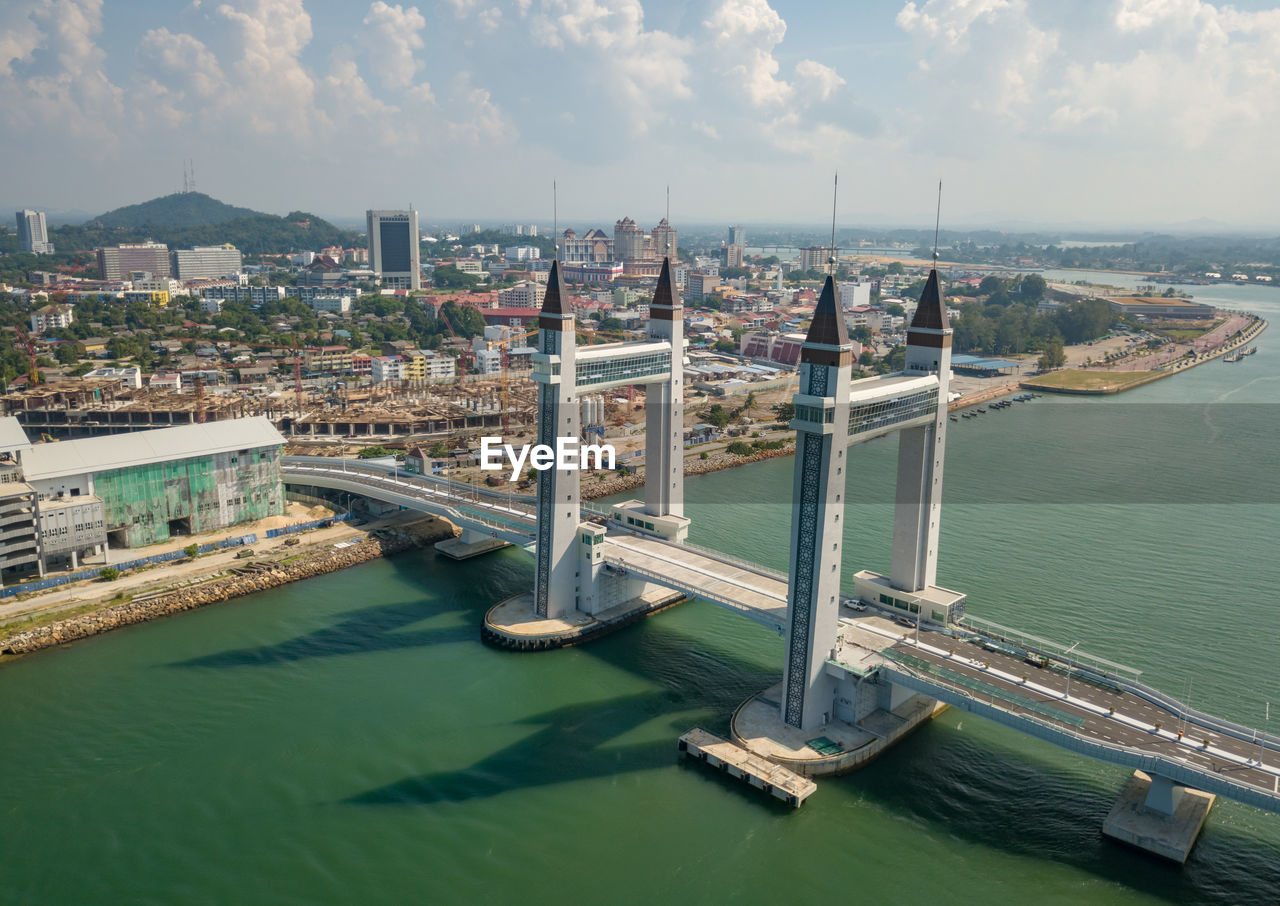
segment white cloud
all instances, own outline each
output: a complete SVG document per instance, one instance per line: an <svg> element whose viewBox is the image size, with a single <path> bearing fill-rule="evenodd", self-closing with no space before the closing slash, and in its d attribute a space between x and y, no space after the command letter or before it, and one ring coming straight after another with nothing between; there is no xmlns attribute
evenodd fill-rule
<svg viewBox="0 0 1280 906"><path fill-rule="evenodd" d="M688 81L690 69L687 59L693 50L692 42L665 32L644 28L644 10L639 0L543 0L536 7L528 5L529 34L541 45L554 50L573 49L573 53L588 61L592 79L604 79L604 89L629 108L626 122L633 133L644 133L659 116L659 110L673 101L687 100L693 96Z"/></svg>
<svg viewBox="0 0 1280 906"><path fill-rule="evenodd" d="M426 27L426 20L416 7L391 6L381 0L375 0L362 23L368 28L361 38L368 51L373 70L388 87L403 88L411 85L420 65L414 54L425 46L420 32Z"/></svg>
<svg viewBox="0 0 1280 906"><path fill-rule="evenodd" d="M112 141L111 123L122 112L122 92L105 74L106 55L95 42L102 29L102 0L46 0L25 9L11 9L6 12L4 37L0 39L0 95L5 98L2 115L12 129L54 126L69 136Z"/></svg>
<svg viewBox="0 0 1280 906"><path fill-rule="evenodd" d="M290 131L308 136L314 123L315 81L299 58L312 37L311 20L301 0L245 0L239 7L226 2L217 6L216 15L233 26L235 47L239 52L233 67L237 89L235 103L248 117L249 124L259 133L274 134Z"/></svg>
<svg viewBox="0 0 1280 906"><path fill-rule="evenodd" d="M846 80L837 74L834 69L812 60L805 59L796 64L795 70L797 86L803 95L815 97L818 101L826 101L841 87L846 84Z"/></svg>
<svg viewBox="0 0 1280 906"><path fill-rule="evenodd" d="M784 38L787 26L780 15L764 0L722 0L703 24L711 33L722 71L738 84L752 105L758 107L775 107L786 103L792 93L792 86L777 77L780 67L772 52Z"/></svg>

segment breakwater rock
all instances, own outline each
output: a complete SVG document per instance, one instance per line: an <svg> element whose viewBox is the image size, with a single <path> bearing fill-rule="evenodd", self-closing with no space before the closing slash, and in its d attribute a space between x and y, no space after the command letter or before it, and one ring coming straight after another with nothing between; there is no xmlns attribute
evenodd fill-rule
<svg viewBox="0 0 1280 906"><path fill-rule="evenodd" d="M380 557L423 546L455 536L455 528L444 520L430 519L392 530L385 530L375 536L343 548L325 548L288 562L246 561L253 564L232 575L210 580L173 591L105 605L97 610L17 633L0 643L0 655L19 655L93 636L101 633L266 590L339 570Z"/></svg>

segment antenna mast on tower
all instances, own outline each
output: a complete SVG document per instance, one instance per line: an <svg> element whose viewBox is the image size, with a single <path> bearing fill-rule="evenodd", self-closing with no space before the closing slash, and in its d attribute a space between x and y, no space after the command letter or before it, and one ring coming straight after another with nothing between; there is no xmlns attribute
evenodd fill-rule
<svg viewBox="0 0 1280 906"><path fill-rule="evenodd" d="M833 178L833 210L831 236L829 250L829 258L828 262L830 275L835 276L835 270L836 258L834 252L835 247L834 245L836 222L837 199L838 183L838 171Z"/></svg>

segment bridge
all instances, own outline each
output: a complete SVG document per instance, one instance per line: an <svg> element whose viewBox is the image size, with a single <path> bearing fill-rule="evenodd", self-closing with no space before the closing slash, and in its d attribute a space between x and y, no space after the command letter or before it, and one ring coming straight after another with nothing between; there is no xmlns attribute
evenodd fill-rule
<svg viewBox="0 0 1280 906"><path fill-rule="evenodd" d="M920 622L919 632L895 622L896 610L842 595L838 653L826 660L827 667L864 680L874 673L898 685L1097 760L1133 768L1273 812L1280 812L1280 738L1194 710L1127 675L1123 670L1092 669L1050 650L1011 643L996 633ZM498 492L439 477L414 474L388 464L293 456L283 458L285 482L345 491L446 518L461 528L497 537L532 554L535 542L536 497ZM787 575L723 553L610 526L604 538L604 561L609 568L720 606L784 636L787 623ZM584 503L581 519L609 524L610 510Z"/></svg>
<svg viewBox="0 0 1280 906"><path fill-rule="evenodd" d="M582 502L577 471L541 470L535 496L483 489L386 465L290 456L282 464L286 481L361 494L450 519L469 537L511 543L535 556L534 591L494 606L486 618L486 632L558 638L561 645L582 642L584 627L626 624L675 592L709 601L775 631L787 641L782 683L743 702L730 723L736 745L809 777L850 770L877 756L945 705L965 710L1076 753L1139 770L1104 824L1104 833L1179 861L1185 860L1215 795L1280 813L1280 738L1195 710L1138 681L1137 672L967 616L965 594L935 585L952 333L933 270L908 330L904 369L896 374L852 380L853 348L828 278L802 348L793 427L797 432L789 568L786 574L688 543L683 501L682 311L665 262L651 311L650 337L643 341L576 350L572 311L561 303L557 265L553 263L542 313L534 377L540 383L538 443L579 435L577 392L645 381L648 394L645 499L604 507ZM844 474L854 445L892 431L900 435L890 573L856 572L848 595L842 565Z"/></svg>

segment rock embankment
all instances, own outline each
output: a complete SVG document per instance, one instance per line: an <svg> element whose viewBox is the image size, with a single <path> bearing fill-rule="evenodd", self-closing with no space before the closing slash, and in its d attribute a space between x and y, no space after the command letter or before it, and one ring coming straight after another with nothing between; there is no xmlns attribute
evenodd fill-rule
<svg viewBox="0 0 1280 906"><path fill-rule="evenodd" d="M782 448L757 451L749 455L744 456L721 451L708 454L706 459L688 457L696 450L685 449L684 472L685 476L708 473L778 457L792 455L795 451L794 442L789 442ZM584 476L581 487L582 499L597 499L644 486L644 470L640 469L627 476L612 476L599 480Z"/></svg>
<svg viewBox="0 0 1280 906"><path fill-rule="evenodd" d="M140 600L109 603L97 610L17 633L0 643L0 655L19 655L93 636L101 633L266 590L332 572L385 556L454 536L454 527L444 521L431 519L390 531L343 548L325 548L290 562L258 561L254 569Z"/></svg>

